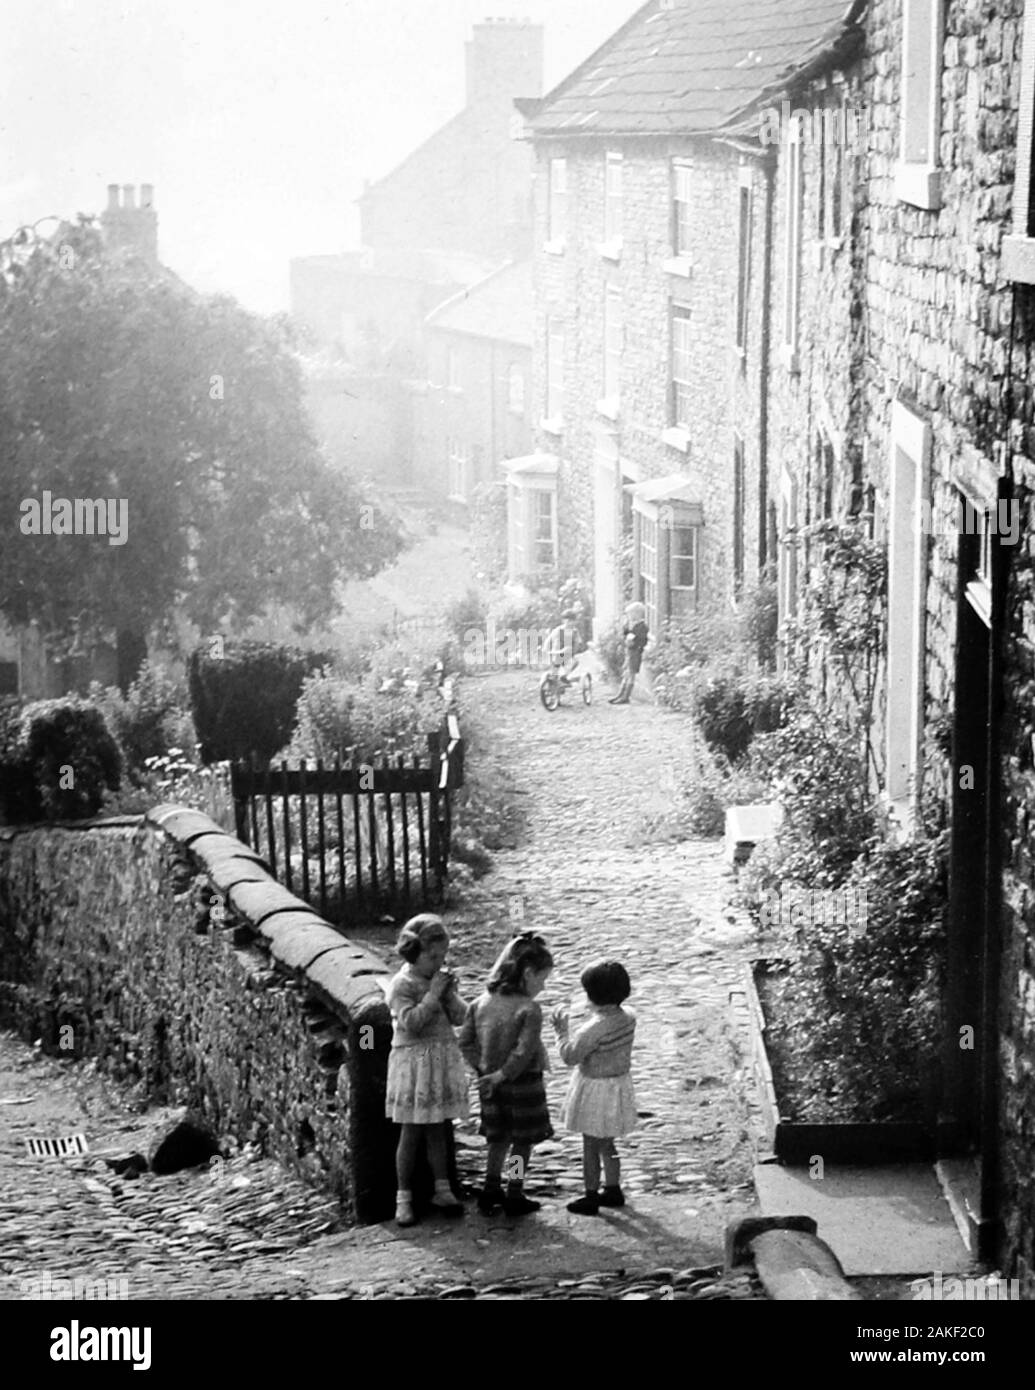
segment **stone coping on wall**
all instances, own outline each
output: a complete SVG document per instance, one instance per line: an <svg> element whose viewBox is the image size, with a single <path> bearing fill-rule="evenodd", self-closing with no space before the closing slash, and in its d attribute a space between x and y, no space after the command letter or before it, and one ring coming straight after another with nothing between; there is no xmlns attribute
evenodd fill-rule
<svg viewBox="0 0 1035 1390"><path fill-rule="evenodd" d="M273 959L286 970L298 973L331 1009L355 1026L362 1015L367 1021L388 1023L385 992L378 980L390 977L393 972L384 960L350 941L347 936L320 917L318 912L275 881L261 857L203 813L177 804L163 804L150 810L143 820L182 846L232 908L262 935Z"/></svg>

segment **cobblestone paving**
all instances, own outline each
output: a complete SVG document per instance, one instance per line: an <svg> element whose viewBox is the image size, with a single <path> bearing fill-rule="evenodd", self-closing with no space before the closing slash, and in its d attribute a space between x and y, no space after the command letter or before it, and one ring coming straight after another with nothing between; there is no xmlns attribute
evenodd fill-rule
<svg viewBox="0 0 1035 1390"><path fill-rule="evenodd" d="M588 708L569 699L554 715L541 709L534 673L518 672L471 683L467 695L508 751L518 791L527 791L528 836L520 848L496 856L496 869L449 920L457 941L453 954L470 997L479 991L486 963L514 929L542 929L555 953L556 968L541 999L546 1015L558 1003L568 1004L576 1027L587 1006L578 978L584 966L602 955L621 959L630 973L638 1025L633 1072L641 1118L638 1129L620 1144L626 1192L681 1193L692 1209L696 1194L749 1187L751 1157L746 1098L733 1066L727 998L755 938L750 921L727 903L732 884L716 841L664 842L665 828L678 787L695 769L695 736L687 721L643 701L612 708L599 681L597 702ZM557 1057L552 1028L547 1029L553 1064L547 1092L558 1135L533 1154L535 1179L545 1191L578 1191L581 1138L563 1133L557 1119L570 1074Z"/></svg>
<svg viewBox="0 0 1035 1390"><path fill-rule="evenodd" d="M695 764L689 725L641 699L623 708L600 701L589 708L568 701L552 716L538 704L535 674L517 671L470 682L466 695L499 740L498 755L527 809L527 836L518 847L497 853L495 867L448 915L464 992L474 998L496 951L515 929L531 926L548 934L558 962L542 1004L569 1003L575 1025L585 1002L577 978L585 963L605 954L622 959L631 973L639 1025L634 1066L641 1125L621 1146L629 1207L606 1218L572 1218L562 1203L580 1190L580 1138L561 1132L557 1118L569 1073L556 1059L548 1088L557 1137L535 1151L529 1191L547 1200L542 1214L517 1223L470 1213L463 1223L424 1222L411 1233L384 1227L337 1231L332 1202L248 1151L211 1168L168 1177L119 1178L106 1167L104 1154L143 1149L158 1117L141 1115L88 1068L41 1057L8 1035L0 1042L0 1298L23 1298L26 1279L128 1278L131 1298L733 1299L759 1297L752 1280L719 1277L723 1224L751 1207L749 1109L727 1034L727 995L753 939L748 921L727 906L728 881L716 842L666 842L664 828L674 789ZM76 1159L37 1161L25 1156L24 1138L87 1132L92 1153ZM473 1120L458 1130L462 1172L477 1178L482 1148ZM356 935L384 949L395 933L372 931Z"/></svg>

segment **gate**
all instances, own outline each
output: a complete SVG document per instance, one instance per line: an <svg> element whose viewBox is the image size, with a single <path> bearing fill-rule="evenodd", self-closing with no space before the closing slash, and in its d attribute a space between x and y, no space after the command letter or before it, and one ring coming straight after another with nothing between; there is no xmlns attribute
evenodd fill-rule
<svg viewBox="0 0 1035 1390"><path fill-rule="evenodd" d="M237 837L262 856L275 877L329 920L343 925L359 916L371 919L441 904L448 869L453 792L463 785L463 745L456 716L450 713L441 732L427 734L427 758L377 755L371 762L358 762L353 749L346 760L269 764L237 762L230 769Z"/></svg>

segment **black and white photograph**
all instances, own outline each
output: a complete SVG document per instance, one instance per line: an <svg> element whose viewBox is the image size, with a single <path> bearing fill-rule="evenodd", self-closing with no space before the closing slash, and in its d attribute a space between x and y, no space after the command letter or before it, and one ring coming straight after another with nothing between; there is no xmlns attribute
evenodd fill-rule
<svg viewBox="0 0 1035 1390"><path fill-rule="evenodd" d="M1035 0L493 0L302 0L7 0L0 32L0 1320L43 1376L187 1371L195 1332L233 1316L210 1369L263 1369L267 1343L381 1330L351 1303L681 1301L665 1335L722 1338L682 1364L707 1371L763 1315L716 1305L852 1303L839 1311L772 1309L759 1368L828 1328L827 1367L1001 1365L1013 1304L1035 1291ZM609 1365L602 1319L587 1339Z"/></svg>

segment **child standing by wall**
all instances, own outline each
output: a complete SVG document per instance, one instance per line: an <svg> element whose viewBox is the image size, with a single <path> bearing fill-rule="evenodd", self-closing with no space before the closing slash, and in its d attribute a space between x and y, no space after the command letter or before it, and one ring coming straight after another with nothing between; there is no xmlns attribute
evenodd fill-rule
<svg viewBox="0 0 1035 1390"><path fill-rule="evenodd" d="M452 1193L448 1178L446 1122L468 1117L467 1079L453 1026L463 1022L468 1007L458 992L455 977L444 967L450 940L440 917L423 913L409 920L401 929L396 948L406 964L389 984L387 1000L394 1024L387 1079L386 1116L402 1126L396 1156L397 1180L397 1225L414 1226L412 1180L419 1145L424 1139L435 1184L432 1206L447 1214L460 1215L464 1209Z"/></svg>
<svg viewBox="0 0 1035 1390"><path fill-rule="evenodd" d="M583 1167L586 1195L566 1205L575 1214L597 1215L600 1206L619 1207L626 1202L620 1186L620 1163L613 1139L634 1129L638 1117L630 1067L636 1020L631 1010L622 1007L632 991L628 973L619 962L606 960L584 969L580 981L593 1008L593 1017L568 1040L569 1019L564 1008L552 1014L563 1062L577 1068L570 1083L562 1117L565 1128L583 1133ZM604 1191L599 1190L602 1163L604 1172Z"/></svg>
<svg viewBox="0 0 1035 1390"><path fill-rule="evenodd" d="M541 1038L542 1011L536 1000L553 966L553 959L542 938L529 931L511 941L494 964L484 994L471 1005L459 1039L463 1057L478 1075L482 1118L479 1132L487 1139L487 1165L485 1186L478 1200L479 1210L488 1215L500 1206L508 1216L520 1216L539 1210L541 1204L524 1197L523 1185L533 1145L552 1136L542 1075L550 1066ZM507 1195L502 1191L502 1176L509 1147Z"/></svg>

